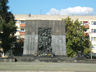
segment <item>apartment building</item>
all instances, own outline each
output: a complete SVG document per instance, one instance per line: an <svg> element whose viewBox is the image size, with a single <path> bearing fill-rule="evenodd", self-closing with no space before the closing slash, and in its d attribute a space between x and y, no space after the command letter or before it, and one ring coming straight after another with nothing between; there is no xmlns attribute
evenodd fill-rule
<svg viewBox="0 0 96 72"><path fill-rule="evenodd" d="M24 38L25 32L25 30L26 22L24 21L29 20L61 20L67 18L68 16L64 16L62 15L63 16L57 15L52 15L54 16L50 15L14 15L15 17L17 29L17 31L15 35L18 37L16 38ZM93 54L94 53L96 53L96 16L69 16L71 19L74 20L78 19L81 23L82 21L82 25L84 25L86 29L85 35L88 36L89 36L89 38L91 42L92 46L91 46Z"/></svg>
<svg viewBox="0 0 96 72"><path fill-rule="evenodd" d="M18 37L16 38L24 38L25 32L25 28L26 24L25 24L24 20L16 20L17 31L15 35Z"/></svg>

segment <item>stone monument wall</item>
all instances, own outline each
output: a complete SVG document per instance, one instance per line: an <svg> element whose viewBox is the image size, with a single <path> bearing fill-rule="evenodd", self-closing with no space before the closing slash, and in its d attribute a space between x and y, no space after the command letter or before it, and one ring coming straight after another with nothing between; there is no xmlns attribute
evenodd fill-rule
<svg viewBox="0 0 96 72"><path fill-rule="evenodd" d="M46 48L45 52L46 52L46 50L50 49L52 52L53 53L56 55L66 55L66 44L65 29L65 25L64 21L58 20L26 20L25 36L24 45L23 55L30 55L38 53L36 54L38 54L39 47L42 47L40 48L45 49L44 47L48 47L50 48ZM41 29L41 34L40 32ZM44 34L46 35L43 35ZM42 42L43 41L45 42Z"/></svg>

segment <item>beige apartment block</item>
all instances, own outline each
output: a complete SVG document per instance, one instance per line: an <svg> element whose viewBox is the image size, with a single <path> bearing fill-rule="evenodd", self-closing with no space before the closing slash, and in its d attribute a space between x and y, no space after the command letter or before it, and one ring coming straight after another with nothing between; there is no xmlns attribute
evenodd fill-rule
<svg viewBox="0 0 96 72"><path fill-rule="evenodd" d="M16 38L24 38L25 33L26 31L25 32L26 21L29 20L61 20L67 18L68 16L62 15L14 15L15 17L17 29L17 31L15 35L18 37ZM78 19L81 23L82 21L82 25L84 25L87 30L85 33L87 37L88 35L89 37L89 38L92 44L92 48L91 46L92 50L93 51L91 52L96 53L96 16L69 16L73 21L74 20Z"/></svg>

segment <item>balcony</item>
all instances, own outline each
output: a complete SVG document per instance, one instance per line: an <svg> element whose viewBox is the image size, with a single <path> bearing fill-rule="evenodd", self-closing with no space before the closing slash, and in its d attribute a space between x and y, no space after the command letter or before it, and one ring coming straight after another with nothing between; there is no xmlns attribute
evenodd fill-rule
<svg viewBox="0 0 96 72"><path fill-rule="evenodd" d="M85 36L89 36L89 33L84 33Z"/></svg>
<svg viewBox="0 0 96 72"><path fill-rule="evenodd" d="M85 24L87 25L84 25L86 29L89 29L89 24Z"/></svg>
<svg viewBox="0 0 96 72"><path fill-rule="evenodd" d="M25 27L27 25L25 24L20 24L20 27Z"/></svg>
<svg viewBox="0 0 96 72"><path fill-rule="evenodd" d="M88 23L88 21L83 21L83 25L84 24Z"/></svg>
<svg viewBox="0 0 96 72"><path fill-rule="evenodd" d="M19 31L20 35L25 35L25 32L20 32Z"/></svg>

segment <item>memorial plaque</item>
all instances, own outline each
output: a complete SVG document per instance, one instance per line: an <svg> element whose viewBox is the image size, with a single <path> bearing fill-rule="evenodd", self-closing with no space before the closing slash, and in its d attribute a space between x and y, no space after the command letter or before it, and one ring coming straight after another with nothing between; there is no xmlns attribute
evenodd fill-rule
<svg viewBox="0 0 96 72"><path fill-rule="evenodd" d="M51 28L39 28L38 31L38 50L39 54L43 54L44 53L45 54L52 53L51 40Z"/></svg>

